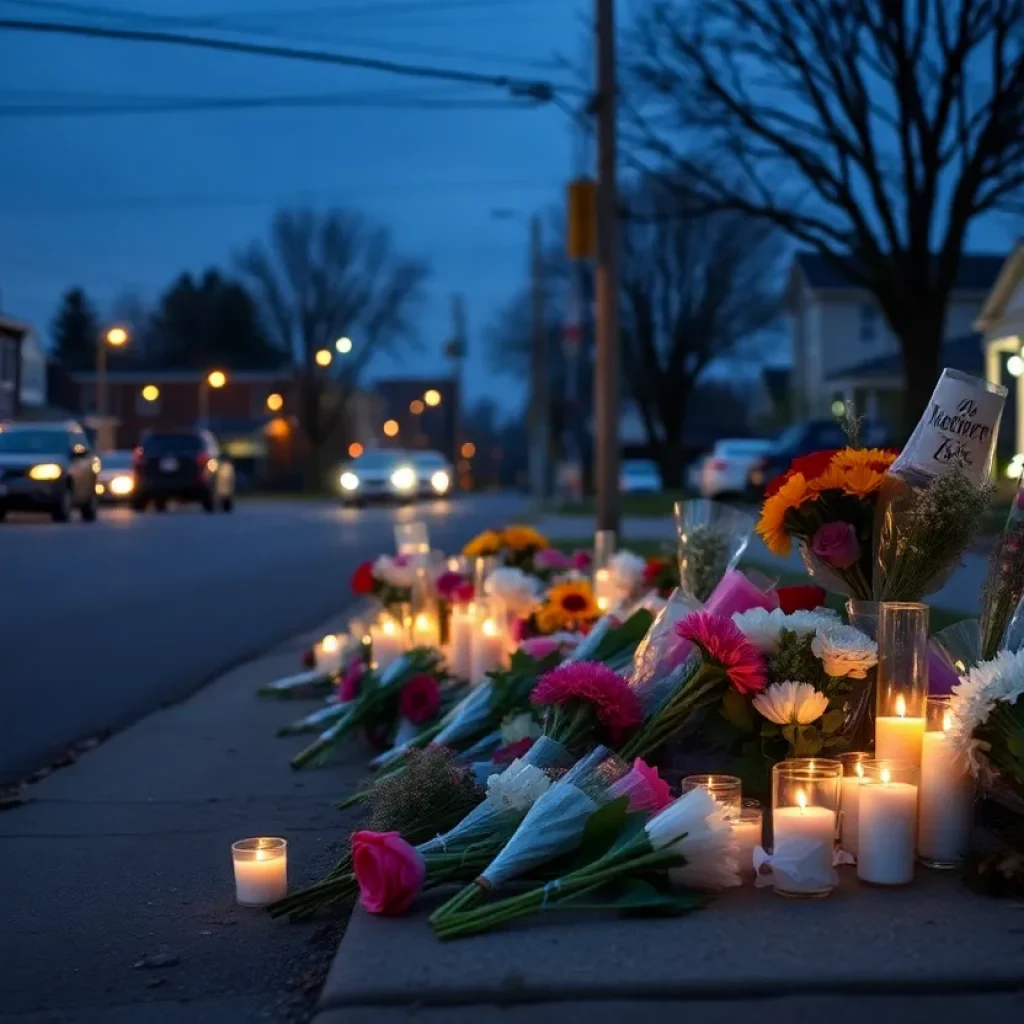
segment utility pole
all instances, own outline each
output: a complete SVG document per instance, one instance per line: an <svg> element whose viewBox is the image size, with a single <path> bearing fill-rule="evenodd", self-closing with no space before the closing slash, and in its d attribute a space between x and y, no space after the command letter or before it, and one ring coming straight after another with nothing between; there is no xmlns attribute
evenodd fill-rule
<svg viewBox="0 0 1024 1024"><path fill-rule="evenodd" d="M447 348L447 352L453 364L453 394L451 415L452 419L452 464L457 467L461 456L462 434L462 368L467 349L465 308L464 297L460 294L454 294L451 301L451 310L453 330L453 336Z"/></svg>
<svg viewBox="0 0 1024 1024"><path fill-rule="evenodd" d="M549 374L544 302L544 279L542 230L540 217L534 214L530 223L532 319L531 371L531 434L529 466L531 490L535 503L542 507L548 496L548 467L550 452L550 419Z"/></svg>
<svg viewBox="0 0 1024 1024"><path fill-rule="evenodd" d="M597 145L598 149L596 315L595 414L595 460L597 499L597 529L618 531L619 521L619 446L618 437L620 360L619 343L618 204L616 178L617 141L616 136L617 95L616 86L614 0L595 0L597 77Z"/></svg>

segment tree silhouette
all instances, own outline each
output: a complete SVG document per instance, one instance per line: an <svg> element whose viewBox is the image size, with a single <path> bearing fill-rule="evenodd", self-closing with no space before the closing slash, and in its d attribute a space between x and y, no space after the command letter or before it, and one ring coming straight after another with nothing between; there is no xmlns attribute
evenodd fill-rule
<svg viewBox="0 0 1024 1024"><path fill-rule="evenodd" d="M67 370L86 371L95 369L97 345L100 329L100 322L94 307L83 289L75 287L65 292L51 322L50 333L53 352Z"/></svg>
<svg viewBox="0 0 1024 1024"><path fill-rule="evenodd" d="M738 210L770 222L829 260L840 272L875 296L900 344L904 368L905 420L912 425L926 404L936 376L947 307L969 231L979 217L1018 200L1024 180L1024 3L1014 0L703 0L699 4L656 0L639 17L628 69L633 141L676 174L682 169L689 197L701 210Z"/></svg>
<svg viewBox="0 0 1024 1024"><path fill-rule="evenodd" d="M253 242L237 263L251 285L272 342L295 363L299 397L298 415L311 450L310 482L321 483L324 448L335 433L345 429L350 399L371 356L381 351L393 352L414 341L412 314L420 302L427 269L423 263L397 255L386 231L349 212L337 210L321 214L308 210L278 211L271 225L269 242ZM335 351L335 341L342 335L351 338L352 350L344 355ZM332 354L331 366L319 367L315 355L323 348Z"/></svg>

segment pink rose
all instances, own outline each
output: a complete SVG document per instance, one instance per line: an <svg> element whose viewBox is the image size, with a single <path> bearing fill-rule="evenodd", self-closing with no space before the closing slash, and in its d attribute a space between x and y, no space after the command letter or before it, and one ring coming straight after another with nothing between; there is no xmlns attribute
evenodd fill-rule
<svg viewBox="0 0 1024 1024"><path fill-rule="evenodd" d="M811 539L811 550L813 554L827 564L840 569L845 569L855 564L861 556L861 550L854 527L849 523L838 521L822 525Z"/></svg>
<svg viewBox="0 0 1024 1024"><path fill-rule="evenodd" d="M438 576L435 585L436 590L440 598L448 602L455 600L455 596L459 591L467 582L464 577L460 573L452 571L445 571Z"/></svg>
<svg viewBox="0 0 1024 1024"><path fill-rule="evenodd" d="M453 602L462 605L466 605L473 601L475 594L474 584L467 580L458 585L453 594Z"/></svg>
<svg viewBox="0 0 1024 1024"><path fill-rule="evenodd" d="M590 568L592 561L592 556L587 550L579 549L573 553L570 559L571 568L580 571L584 571Z"/></svg>
<svg viewBox="0 0 1024 1024"><path fill-rule="evenodd" d="M629 812L642 811L657 812L669 804L672 800L668 784L660 777L657 769L648 765L638 757L634 762L631 770L610 788L609 792L612 797L628 796L628 808Z"/></svg>
<svg viewBox="0 0 1024 1024"><path fill-rule="evenodd" d="M542 660L561 647L559 642L548 637L541 636L528 639L521 644L519 649L524 653L537 660Z"/></svg>
<svg viewBox="0 0 1024 1024"><path fill-rule="evenodd" d="M359 696L365 671L365 665L362 660L356 659L346 669L338 685L338 697L343 702L353 701Z"/></svg>
<svg viewBox="0 0 1024 1024"><path fill-rule="evenodd" d="M441 701L440 689L435 679L428 674L420 673L412 677L400 692L399 705L402 716L414 724L420 724L433 718L438 712Z"/></svg>
<svg viewBox="0 0 1024 1024"><path fill-rule="evenodd" d="M535 553L534 558L534 566L540 569L556 571L564 570L571 567L571 561L569 557L557 549L553 548L545 548Z"/></svg>
<svg viewBox="0 0 1024 1024"><path fill-rule="evenodd" d="M510 632L511 638L515 643L519 644L528 639L529 627L529 619L517 618L513 619L510 625Z"/></svg>
<svg viewBox="0 0 1024 1024"><path fill-rule="evenodd" d="M422 888L426 873L426 865L421 855L396 832L381 833L363 830L353 833L351 840L352 868L360 889L360 902L369 913L389 915L399 915L405 913L416 899Z"/></svg>

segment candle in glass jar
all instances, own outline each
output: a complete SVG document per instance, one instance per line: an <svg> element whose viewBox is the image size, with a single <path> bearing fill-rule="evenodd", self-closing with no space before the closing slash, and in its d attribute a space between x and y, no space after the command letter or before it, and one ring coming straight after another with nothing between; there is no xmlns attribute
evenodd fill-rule
<svg viewBox="0 0 1024 1024"><path fill-rule="evenodd" d="M830 878L833 868L833 857L836 829L836 813L829 808L809 805L804 794L798 794L796 806L776 807L773 811L773 829L774 835L773 858L777 860L798 859L802 862L802 872L808 879L790 878L786 884L786 891L797 894L815 894L822 889L820 880Z"/></svg>
<svg viewBox="0 0 1024 1024"><path fill-rule="evenodd" d="M453 605L451 613L449 643L449 666L452 673L456 678L468 681L472 675L472 652L475 627L475 607L471 604L466 605Z"/></svg>
<svg viewBox="0 0 1024 1024"><path fill-rule="evenodd" d="M415 616L412 629L413 645L420 647L436 647L438 642L437 629L437 619L425 612L420 612Z"/></svg>
<svg viewBox="0 0 1024 1024"><path fill-rule="evenodd" d="M841 780L840 832L842 849L855 856L857 851L859 816L859 794L865 780L863 762L872 759L872 755L864 752L856 752L839 755L838 760L844 765L844 773Z"/></svg>
<svg viewBox="0 0 1024 1024"><path fill-rule="evenodd" d="M947 733L952 724L949 708L942 708L941 729L927 730L923 738L917 847L918 857L929 866L942 867L954 866L962 860L967 850L973 821L973 789L968 765L963 757L952 754Z"/></svg>
<svg viewBox="0 0 1024 1024"><path fill-rule="evenodd" d="M336 635L325 635L314 647L314 659L317 670L321 672L332 673L340 669L342 658L342 648L339 639Z"/></svg>
<svg viewBox="0 0 1024 1024"><path fill-rule="evenodd" d="M742 782L739 777L721 774L708 774L704 775L694 775L683 777L681 784L681 793L686 793L697 788L704 788L713 796L728 818L735 819L739 817L742 809Z"/></svg>
<svg viewBox="0 0 1024 1024"><path fill-rule="evenodd" d="M733 845L736 855L739 870L745 875L752 875L754 870L753 863L755 849L763 844L763 814L760 806L749 805L744 801L740 816L732 820L731 825L733 832Z"/></svg>
<svg viewBox="0 0 1024 1024"><path fill-rule="evenodd" d="M922 743L925 730L925 717L908 716L906 702L903 696L899 694L895 701L895 715L876 717L875 754L878 760L894 760L913 765L921 765Z"/></svg>
<svg viewBox="0 0 1024 1024"><path fill-rule="evenodd" d="M481 622L473 634L471 683L476 686L483 681L488 673L501 667L504 663L505 651L505 638L496 621L489 617Z"/></svg>
<svg viewBox="0 0 1024 1024"><path fill-rule="evenodd" d="M905 780L916 776L916 768L910 764L899 765L895 762L865 762L867 781L861 788L859 795L859 825L857 859L857 875L863 881L883 885L903 885L912 881L914 868L918 794L918 786Z"/></svg>
<svg viewBox="0 0 1024 1024"><path fill-rule="evenodd" d="M398 658L406 651L406 633L392 618L385 618L380 622L372 626L370 632L374 665L378 672L384 671Z"/></svg>
<svg viewBox="0 0 1024 1024"><path fill-rule="evenodd" d="M238 903L244 906L265 906L287 895L287 843L285 839L265 837L242 840L232 844L232 855L236 888L236 898Z"/></svg>
<svg viewBox="0 0 1024 1024"><path fill-rule="evenodd" d="M606 568L599 568L594 575L594 590L597 606L602 611L607 611L612 608L617 594L610 570Z"/></svg>

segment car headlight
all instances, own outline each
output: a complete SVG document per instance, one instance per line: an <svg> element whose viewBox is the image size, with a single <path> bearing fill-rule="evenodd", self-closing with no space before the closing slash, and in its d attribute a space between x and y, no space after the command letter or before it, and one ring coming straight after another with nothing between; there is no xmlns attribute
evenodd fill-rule
<svg viewBox="0 0 1024 1024"><path fill-rule="evenodd" d="M357 475L350 471L345 471L340 475L339 482L342 489L349 492L357 490L359 486L359 479Z"/></svg>
<svg viewBox="0 0 1024 1024"><path fill-rule="evenodd" d="M29 471L30 478L37 481L52 481L57 480L63 475L63 470L60 465L53 463L46 463L33 466Z"/></svg>
<svg viewBox="0 0 1024 1024"><path fill-rule="evenodd" d="M123 496L131 493L134 488L134 481L132 477L128 475L119 475L112 478L108 484L111 494Z"/></svg>
<svg viewBox="0 0 1024 1024"><path fill-rule="evenodd" d="M450 479L447 472L440 470L433 473L431 477L431 484L434 490L440 494L446 493L450 485Z"/></svg>
<svg viewBox="0 0 1024 1024"><path fill-rule="evenodd" d="M404 491L408 491L414 489L417 484L417 477L415 471L411 466L403 465L395 469L392 473L390 479L392 484L397 490Z"/></svg>

